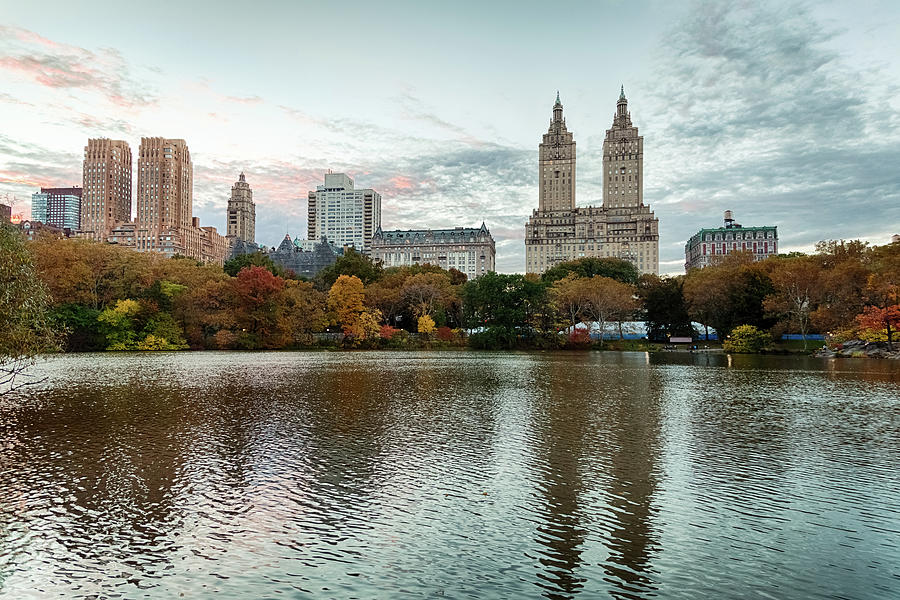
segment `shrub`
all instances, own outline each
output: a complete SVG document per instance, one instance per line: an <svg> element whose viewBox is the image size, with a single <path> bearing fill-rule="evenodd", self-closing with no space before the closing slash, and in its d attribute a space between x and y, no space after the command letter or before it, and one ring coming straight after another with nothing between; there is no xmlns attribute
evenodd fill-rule
<svg viewBox="0 0 900 600"><path fill-rule="evenodd" d="M756 327L752 325L742 325L733 329L731 333L723 343L723 348L725 352L734 353L757 353L772 343L772 339L770 335L761 331Z"/></svg>
<svg viewBox="0 0 900 600"><path fill-rule="evenodd" d="M589 330L582 328L576 328L568 333L566 344L566 348L573 349L586 349L590 348L594 341L591 339Z"/></svg>
<svg viewBox="0 0 900 600"><path fill-rule="evenodd" d="M437 338L441 341L445 341L449 342L454 340L456 336L453 330L449 327L445 326L437 327L436 334Z"/></svg>
<svg viewBox="0 0 900 600"><path fill-rule="evenodd" d="M379 334L380 338L387 340L391 340L395 335L402 330L393 327L389 325L383 325L380 330Z"/></svg>

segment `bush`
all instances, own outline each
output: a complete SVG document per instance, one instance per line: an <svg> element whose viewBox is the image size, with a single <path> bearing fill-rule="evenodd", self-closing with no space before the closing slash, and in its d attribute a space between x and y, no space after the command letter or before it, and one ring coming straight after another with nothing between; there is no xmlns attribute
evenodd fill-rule
<svg viewBox="0 0 900 600"><path fill-rule="evenodd" d="M489 328L482 332L474 333L469 336L469 344L472 348L479 349L502 349L506 348L511 349L515 347L517 342L517 334L515 330L510 328L499 326Z"/></svg>
<svg viewBox="0 0 900 600"><path fill-rule="evenodd" d="M756 327L752 325L742 325L733 329L731 333L723 343L723 348L725 352L734 353L758 353L772 343L772 339L770 335L761 331Z"/></svg>
<svg viewBox="0 0 900 600"><path fill-rule="evenodd" d="M571 349L580 349L584 350L588 349L592 346L593 342L590 336L590 332L586 329L577 328L568 333L567 339L566 348Z"/></svg>
<svg viewBox="0 0 900 600"><path fill-rule="evenodd" d="M436 332L437 340L449 342L455 340L456 336L453 330L449 327L445 326L442 326L437 328Z"/></svg>
<svg viewBox="0 0 900 600"><path fill-rule="evenodd" d="M397 334L402 330L393 327L389 325L383 325L380 330L379 334L380 338L386 340L390 340Z"/></svg>

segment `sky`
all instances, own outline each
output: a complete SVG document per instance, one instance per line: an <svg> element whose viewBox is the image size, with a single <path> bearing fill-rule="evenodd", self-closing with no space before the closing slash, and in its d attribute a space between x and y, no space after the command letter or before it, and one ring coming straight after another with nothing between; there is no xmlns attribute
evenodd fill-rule
<svg viewBox="0 0 900 600"><path fill-rule="evenodd" d="M306 238L306 197L329 169L350 174L358 187L371 187L382 194L382 228L437 228L487 225L496 240L498 272L524 271L524 223L538 204L538 146L549 122L558 89L577 147L576 202L580 207L602 203L602 141L612 121L620 85L624 85L633 121L644 138L644 198L660 220L660 273L683 273L685 241L701 228L720 226L726 208L745 226L778 225L781 251L809 251L822 239L862 239L882 245L900 228L900 4L893 0L798 2L731 1L449 2L156 2L144 9L114 1L31 2L0 0L0 203L14 201L14 213L30 216L30 196L40 188L80 185L83 149L89 137L125 139L135 155L143 135L186 139L194 164L194 216L223 232L230 187L244 171L257 205L257 242L274 247L287 234Z"/></svg>

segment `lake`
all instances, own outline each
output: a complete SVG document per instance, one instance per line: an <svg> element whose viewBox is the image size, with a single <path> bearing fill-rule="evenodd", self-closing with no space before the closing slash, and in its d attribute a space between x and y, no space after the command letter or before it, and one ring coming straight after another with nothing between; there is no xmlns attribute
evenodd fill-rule
<svg viewBox="0 0 900 600"><path fill-rule="evenodd" d="M900 361L642 353L339 352L76 354L51 357L33 369L45 381L0 400L0 594L4 598L422 598L812 598L857 599L900 598Z"/></svg>

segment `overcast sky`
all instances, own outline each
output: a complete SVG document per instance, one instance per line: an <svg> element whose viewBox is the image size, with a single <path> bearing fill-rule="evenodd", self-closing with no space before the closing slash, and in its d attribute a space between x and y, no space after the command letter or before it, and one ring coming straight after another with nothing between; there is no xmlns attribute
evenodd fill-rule
<svg viewBox="0 0 900 600"><path fill-rule="evenodd" d="M243 169L257 202L257 242L275 246L287 234L306 237L306 192L321 182L326 169L349 172L359 187L372 187L382 194L382 224L389 229L488 225L497 241L497 270L510 273L524 270L524 223L538 202L537 152L558 89L577 144L577 205L601 204L602 136L611 124L620 85L624 84L634 122L644 137L645 198L660 220L660 272L682 273L684 241L702 227L718 226L727 208L745 225L778 225L782 250L809 250L820 239L861 238L881 245L900 228L900 4L893 0L865 2L485 2L158 2L135 6L114 2L28 2L0 0L0 197L16 197L14 212L30 215L30 196L41 186L80 185L83 148L89 136L125 139L135 155L142 135L185 138L194 162L194 215L223 232L229 188Z"/></svg>

